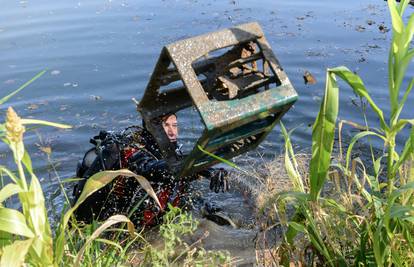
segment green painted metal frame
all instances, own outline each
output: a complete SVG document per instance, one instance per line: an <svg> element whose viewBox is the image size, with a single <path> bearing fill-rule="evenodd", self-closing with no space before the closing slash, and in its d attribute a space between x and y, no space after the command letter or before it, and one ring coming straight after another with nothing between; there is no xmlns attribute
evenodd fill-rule
<svg viewBox="0 0 414 267"><path fill-rule="evenodd" d="M178 176L183 177L217 163L217 161L201 152L197 147L199 145L208 151L226 159L232 158L256 147L267 135L298 98L297 94L271 49L258 23L249 23L238 26L179 41L166 46L162 50L156 66L147 87L143 97L137 108L144 120L148 129L154 136L171 168ZM196 143L191 153L183 160L179 160L175 155L175 148L169 141L163 130L160 117L166 114L173 113L191 106L195 106L205 127L203 134ZM236 96L231 99L220 100L213 97L217 90L217 78L234 66L241 68L246 65L260 60L263 62L263 72L257 87L264 88L261 92L258 88L250 87L252 92L244 96L238 91L240 97ZM250 55L243 57L237 54L245 48L247 44L252 44L259 48L260 52L253 51ZM212 52L224 48L234 49L223 56L203 59ZM162 91L162 87L181 80L184 86ZM197 75L207 72L207 80L200 80ZM242 73L239 79L245 78ZM270 88L270 84L275 85Z"/></svg>

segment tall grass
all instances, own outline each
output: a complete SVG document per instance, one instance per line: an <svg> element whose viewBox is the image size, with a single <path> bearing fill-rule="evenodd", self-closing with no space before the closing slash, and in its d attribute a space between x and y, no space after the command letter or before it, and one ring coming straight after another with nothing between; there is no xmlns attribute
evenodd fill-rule
<svg viewBox="0 0 414 267"><path fill-rule="evenodd" d="M136 231L132 222L125 215L116 215L112 216L102 223L95 222L90 225L80 225L72 217L73 212L86 198L112 181L119 175L136 178L144 190L159 204L158 199L150 184L145 178L125 169L114 171L107 171L98 173L89 178L80 196L75 205L66 211L57 227L52 229L48 219L44 195L39 180L33 171L31 160L24 146L23 136L26 131L26 125L36 124L67 129L71 126L46 121L20 118L11 106L7 111L5 122L0 124L0 138L10 149L12 153L16 170L0 165L0 175L2 179L8 177L10 182L0 188L0 266L21 266L25 264L36 266L93 266L113 266L127 263L130 259L129 250L134 243L146 244L145 249L140 252L150 256L139 262L143 264L150 264L149 260L160 259L160 262L181 261L190 266L196 264L211 265L230 261L230 256L221 252L207 252L194 246L190 246L180 240L179 234L192 233L196 224L194 220L186 214L172 207L166 216L167 220L165 225L160 228L167 245L162 251L153 247ZM0 106L18 92L43 75L46 71L42 71L29 81L12 93L0 99ZM13 209L5 207L4 202L16 195L22 209ZM178 256L171 257L178 243L188 248ZM122 226L127 226L127 235L123 234L125 230L112 227L120 222ZM69 220L73 221L70 228Z"/></svg>
<svg viewBox="0 0 414 267"><path fill-rule="evenodd" d="M300 259L303 263L333 266L414 266L414 167L413 163L414 151L414 119L399 118L414 84L414 79L411 75L408 85L404 84L407 69L414 56L414 50L411 46L414 30L414 13L410 16L406 25L402 19L409 1L403 0L398 4L393 0L387 0L392 22L392 38L388 62L388 83L391 112L387 121L384 114L371 97L361 78L345 67L338 67L327 70L325 93L318 115L313 126L312 139L312 154L308 177L302 177L295 169L295 158L288 133L283 129L286 142L286 169L295 185L295 192L287 192L277 195L279 207L286 202L293 203L297 211L290 221L284 221L286 226L284 252L285 265ZM374 131L367 127L352 138L347 149L345 161L331 162L338 112L339 87L337 81L338 77L348 84L357 95L366 100L378 118L379 124ZM352 158L354 145L360 140L367 137L374 137L382 140L385 153L377 158L373 155L367 155L366 159ZM411 125L411 131L402 151L396 150L396 138L407 125ZM298 239L308 243L306 253L298 253ZM327 183L334 184L336 191L323 195L323 190ZM310 187L302 187L300 181L306 179ZM373 162L366 162L368 158L373 158ZM277 213L284 210L275 208Z"/></svg>

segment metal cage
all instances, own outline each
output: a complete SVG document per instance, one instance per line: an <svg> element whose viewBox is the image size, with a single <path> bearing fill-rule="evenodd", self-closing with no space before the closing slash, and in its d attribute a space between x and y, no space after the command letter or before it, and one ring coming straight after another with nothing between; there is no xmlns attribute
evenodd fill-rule
<svg viewBox="0 0 414 267"><path fill-rule="evenodd" d="M198 146L215 155L227 159L231 158L254 148L264 139L284 114L298 98L297 94L271 49L258 23L253 22L175 42L163 48L144 95L137 108L146 124L147 129L153 134L164 156L174 173L181 177L185 176L217 163L217 159L202 152ZM191 153L182 160L177 159L174 146L170 143L162 127L161 117L192 106L196 108L205 129L195 144ZM182 81L183 86L171 88L176 81Z"/></svg>

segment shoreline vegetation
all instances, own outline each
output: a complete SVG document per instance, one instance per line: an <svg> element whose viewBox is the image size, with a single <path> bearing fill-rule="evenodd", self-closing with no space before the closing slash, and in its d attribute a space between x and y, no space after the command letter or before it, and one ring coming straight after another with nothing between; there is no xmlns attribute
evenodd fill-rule
<svg viewBox="0 0 414 267"><path fill-rule="evenodd" d="M287 130L281 122L282 133L285 139L285 154L273 162L266 163L267 176L245 172L237 178L242 185L246 175L257 179L257 184L246 185L254 198L253 202L258 210L258 223L261 231L257 241L257 266L414 266L414 118L401 119L400 114L414 85L414 78L405 75L414 55L412 41L414 30L414 13L405 23L402 16L411 0L388 0L388 5L392 21L392 40L389 52L388 71L391 114L384 114L371 97L361 78L345 67L327 69L325 92L318 115L313 126L311 155L295 154L290 138L293 132ZM163 241L158 248L149 243L145 237L145 233L135 228L131 221L125 215L115 215L103 222L94 222L90 225L79 225L71 215L78 205L91 194L104 186L120 175L135 177L148 194L157 201L157 197L146 179L127 170L109 171L96 174L89 179L77 203L66 210L57 227L52 227L47 216L44 195L38 179L33 171L30 157L24 147L23 136L29 124L66 128L71 126L44 121L20 118L10 106L4 121L0 123L0 137L13 154L15 166L0 166L0 177L10 180L0 188L0 266L128 266L132 265L155 266L230 266L238 264L226 251L205 251L201 245L202 238L189 245L180 237L193 234L198 224L190 214L173 207L163 216L164 223L156 230ZM342 122L337 123L339 92L339 79L348 86L362 99L367 102L378 118L379 125L369 125L367 120L344 150L340 140L338 154L333 153L334 143L337 127L341 138ZM371 149L370 155L357 158L353 152L355 144L363 139L378 138L383 141L383 152L380 156ZM397 151L395 141L398 135L404 128L411 126L411 132L402 151ZM42 71L14 92L0 99L1 105L43 75ZM12 197L17 198L22 208L16 209L7 208L5 202ZM282 188L274 182L280 178L285 182ZM241 169L233 163L222 159L225 164ZM69 200L66 196L66 206L70 207Z"/></svg>

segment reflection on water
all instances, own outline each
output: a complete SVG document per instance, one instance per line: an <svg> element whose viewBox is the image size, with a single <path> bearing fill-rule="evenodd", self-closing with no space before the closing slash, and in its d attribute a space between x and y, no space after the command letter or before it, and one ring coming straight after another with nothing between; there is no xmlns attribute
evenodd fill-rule
<svg viewBox="0 0 414 267"><path fill-rule="evenodd" d="M26 134L26 145L33 158L34 164L47 195L52 196L57 189L57 180L39 147L51 147L53 160L60 176L64 178L73 176L77 162L89 146L88 139L102 129L116 129L141 122L131 98L141 97L162 46L175 40L251 21L258 21L262 26L269 42L300 96L299 100L283 119L288 128L298 127L293 135L293 142L303 148L310 145L311 124L316 116L323 93L326 67L345 65L362 76L365 83L379 106L388 106L386 59L390 34L387 28L390 23L385 2L373 0L363 1L278 1L206 1L184 0L140 1L96 1L3 1L0 11L0 95L5 95L29 79L42 69L48 69L48 73L9 102L21 116L67 123L74 126L72 130L40 129ZM341 84L340 118L362 122L360 103L357 97ZM202 128L193 115L180 115L180 131L183 143L191 147L191 143ZM282 141L278 130L274 130L258 150L267 158L280 151ZM303 78L304 71L309 71L317 80L316 85L305 85ZM4 146L0 145L0 164L12 164ZM409 98L408 106L401 116L408 117L413 103ZM376 126L377 121L372 113L368 112L367 116L371 125ZM61 200L59 195L54 203L59 211ZM5 107L0 107L0 114L4 117ZM414 9L410 5L408 14ZM387 115L390 109L384 108Z"/></svg>

